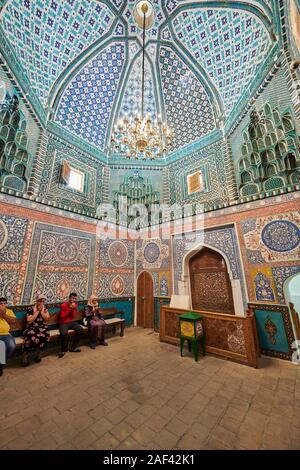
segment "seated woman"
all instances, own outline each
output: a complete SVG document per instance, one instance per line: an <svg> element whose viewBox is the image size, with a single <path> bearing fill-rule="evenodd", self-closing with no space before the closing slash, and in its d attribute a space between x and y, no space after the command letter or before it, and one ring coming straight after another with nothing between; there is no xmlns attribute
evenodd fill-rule
<svg viewBox="0 0 300 470"><path fill-rule="evenodd" d="M99 344L105 346L109 345L104 341L104 334L106 326L104 319L101 314L101 310L98 305L97 297L93 295L89 299L87 305L84 310L84 323L88 326L88 330L90 342L90 346L93 350L96 347L97 339L99 339Z"/></svg>
<svg viewBox="0 0 300 470"><path fill-rule="evenodd" d="M24 367L29 365L29 353L32 349L36 350L35 362L41 362L42 353L50 339L47 322L50 316L47 307L45 307L45 296L39 295L36 300L36 304L32 307L29 307L27 311L27 324L26 328L23 332L22 357L22 364Z"/></svg>

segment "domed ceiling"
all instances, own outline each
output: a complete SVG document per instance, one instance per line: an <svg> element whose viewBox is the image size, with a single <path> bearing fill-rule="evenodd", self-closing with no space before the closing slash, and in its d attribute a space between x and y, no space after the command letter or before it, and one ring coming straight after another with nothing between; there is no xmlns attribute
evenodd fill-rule
<svg viewBox="0 0 300 470"><path fill-rule="evenodd" d="M141 85L141 30L134 21L133 12L136 1L58 0L8 0L2 2L0 21L1 34L5 39L7 47L17 59L22 76L30 85L29 100L33 99L41 106L48 121L53 123L53 128L62 129L69 138L76 136L98 149L100 157L105 155L113 126L120 116L130 116L140 111ZM152 0L155 11L155 22L146 37L146 109L152 115L162 114L174 132L172 151L176 152L219 129L234 113L273 46L271 0L236 1L220 1Z"/></svg>

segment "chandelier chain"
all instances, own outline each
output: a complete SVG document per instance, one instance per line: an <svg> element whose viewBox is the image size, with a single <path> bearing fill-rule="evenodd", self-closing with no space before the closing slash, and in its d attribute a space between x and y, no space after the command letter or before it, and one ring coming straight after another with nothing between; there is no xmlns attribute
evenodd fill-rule
<svg viewBox="0 0 300 470"><path fill-rule="evenodd" d="M146 160L148 159L153 160L157 158L166 157L167 151L171 144L171 138L172 132L159 114L154 121L149 112L145 113L145 56L146 30L149 26L149 17L147 20L147 14L153 17L153 10L149 1L139 2L141 14L139 11L138 26L143 27L142 42L142 66L141 99L141 107L139 113L135 116L129 117L125 116L118 121L111 136L111 142L110 151L125 157L129 159L133 158L137 160L141 159Z"/></svg>
<svg viewBox="0 0 300 470"><path fill-rule="evenodd" d="M144 95L145 77L145 33L146 17L146 13L144 10L143 14L144 18L143 19L143 40L142 59L142 119L144 116Z"/></svg>

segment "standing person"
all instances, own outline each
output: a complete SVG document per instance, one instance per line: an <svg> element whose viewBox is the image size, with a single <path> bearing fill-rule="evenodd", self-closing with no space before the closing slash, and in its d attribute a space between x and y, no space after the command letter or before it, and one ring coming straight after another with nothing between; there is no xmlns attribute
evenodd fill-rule
<svg viewBox="0 0 300 470"><path fill-rule="evenodd" d="M101 316L101 311L98 305L97 297L93 295L89 298L87 305L84 310L84 315L88 328L90 343L90 348L95 349L98 338L99 340L99 344L105 346L109 345L104 341L104 336L106 325L105 321L102 315Z"/></svg>
<svg viewBox="0 0 300 470"><path fill-rule="evenodd" d="M45 307L45 296L42 295L37 296L35 306L27 308L27 322L25 330L23 332L22 357L21 364L25 367L29 365L29 353L32 349L36 350L35 362L41 362L42 353L49 342L50 336L47 323L50 317L47 307Z"/></svg>
<svg viewBox="0 0 300 470"><path fill-rule="evenodd" d="M14 338L10 333L10 328L16 325L16 318L12 310L7 309L7 299L4 297L0 297L0 376L4 375L3 374L3 367L6 363L6 359L10 357L14 353L16 346Z"/></svg>
<svg viewBox="0 0 300 470"><path fill-rule="evenodd" d="M68 330L70 329L76 331L69 350L71 352L82 352L78 347L78 345L83 333L83 329L74 319L77 313L77 309L78 305L76 301L77 301L77 294L72 292L69 296L69 301L62 304L61 306L59 318L59 327L61 338L61 351L59 354L59 358L62 358L68 350Z"/></svg>

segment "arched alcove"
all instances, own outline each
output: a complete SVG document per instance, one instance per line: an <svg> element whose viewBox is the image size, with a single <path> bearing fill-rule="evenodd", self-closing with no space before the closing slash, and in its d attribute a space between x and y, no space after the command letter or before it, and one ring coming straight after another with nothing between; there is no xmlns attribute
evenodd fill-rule
<svg viewBox="0 0 300 470"><path fill-rule="evenodd" d="M231 311L223 311L220 313L234 314L244 316L245 314L241 284L241 280L233 278L232 272L230 267L230 263L225 253L205 243L202 243L193 247L184 257L182 263L182 279L179 283L179 294L189 296L191 301L190 303L192 306L192 289L190 271L190 260L195 259L197 255L202 253L204 257L209 253L216 258L215 260L219 259L221 265L223 262L224 275L219 276L227 279L229 288L230 287L233 302L232 304ZM212 308L207 311L218 311ZM211 292L211 296L216 295ZM220 292L216 294L220 297ZM206 288L207 290L207 283Z"/></svg>
<svg viewBox="0 0 300 470"><path fill-rule="evenodd" d="M233 294L229 275L225 260L221 254L209 248L205 247L189 259L189 266L191 293L192 309L234 314Z"/></svg>
<svg viewBox="0 0 300 470"><path fill-rule="evenodd" d="M300 273L298 273L290 277L285 281L283 289L284 289L284 293L287 305L290 302L294 304L294 307L300 319Z"/></svg>

